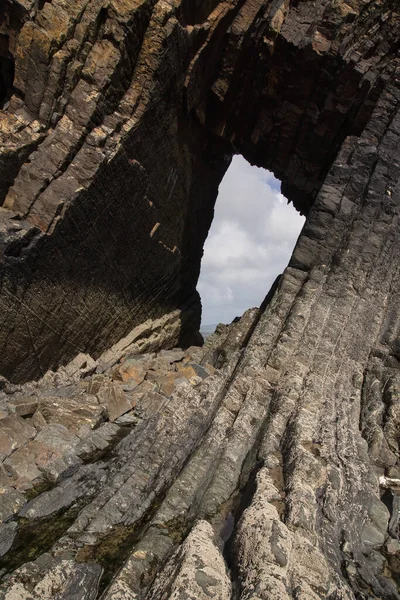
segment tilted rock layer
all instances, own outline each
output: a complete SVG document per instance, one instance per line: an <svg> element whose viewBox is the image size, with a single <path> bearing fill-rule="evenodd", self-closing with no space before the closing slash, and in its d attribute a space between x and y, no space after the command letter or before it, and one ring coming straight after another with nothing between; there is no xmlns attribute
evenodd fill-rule
<svg viewBox="0 0 400 600"><path fill-rule="evenodd" d="M278 1L132 0L6 0L1 7L2 110L0 114L1 153L0 158L1 246L1 281L0 372L15 381L27 381L82 352L97 355L141 322L181 308L182 314L182 343L198 326L200 307L195 289L203 246L211 221L218 185L234 152L240 152L252 162L271 169L283 182L284 191L298 209L308 213L343 143L348 149L352 137L361 135L373 114L384 126L378 105L396 84L397 2ZM322 221L313 237L322 238L330 224ZM361 189L354 185L345 198L360 197ZM311 260L321 263L317 252L309 245Z"/></svg>
<svg viewBox="0 0 400 600"><path fill-rule="evenodd" d="M6 498L0 545L4 598L199 599L399 599L400 283L400 111L399 6L397 0L38 0L7 0L0 9L0 201L1 286L0 373L15 384L44 376L38 383L15 387L5 382L2 452ZM121 440L117 421L134 410L135 401L107 371L119 360L118 378L149 380L136 354L191 343L199 323L200 304L195 290L204 242L211 222L218 185L235 151L282 179L284 193L308 217L288 267L261 307L190 355L190 363L200 380L165 373L160 393L146 388L142 417L134 414ZM72 383L71 365L45 376L47 369L68 363L76 354L91 354ZM47 449L57 436L65 445L50 459ZM82 450L84 423L91 438Z"/></svg>

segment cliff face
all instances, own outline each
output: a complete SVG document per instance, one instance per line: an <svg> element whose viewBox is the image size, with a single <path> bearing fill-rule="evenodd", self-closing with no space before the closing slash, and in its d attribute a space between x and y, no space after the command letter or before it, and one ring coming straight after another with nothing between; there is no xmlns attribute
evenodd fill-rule
<svg viewBox="0 0 400 600"><path fill-rule="evenodd" d="M6 598L94 598L399 599L399 8L395 0L8 0L1 9L1 374L16 382L40 376L49 368L88 351L98 362L85 359L81 374L70 369L46 376L39 384L7 385L1 399L8 442L1 451L7 469L2 474L5 493L3 573L14 572L1 593ZM85 404L133 409L135 385L112 371L143 349L153 350L190 341L199 321L199 301L195 289L204 242L212 217L217 188L234 151L256 164L271 169L282 180L284 193L308 217L292 258L270 300L204 349L186 358L201 377L155 394L141 391L139 426L115 421L108 412L107 428L97 431L104 416L88 422L95 451L81 448L75 438L43 478L21 477L15 452L32 443L39 463L52 464L45 446L57 445L46 427L71 429L70 411L76 416L78 400L64 401L68 415L58 422L46 399L85 398ZM28 429L16 408L27 399L48 407L41 417L33 415ZM101 352L133 329L129 337L108 355Z"/></svg>
<svg viewBox="0 0 400 600"><path fill-rule="evenodd" d="M398 13L390 2L285 2L239 1L221 2L91 1L7 2L2 6L1 37L2 92L0 176L2 270L1 289L0 372L17 382L36 377L81 351L97 355L139 323L177 309L182 309L182 337L188 338L198 326L200 306L195 289L204 239L210 226L217 189L233 152L240 152L253 163L271 169L283 182L283 190L299 210L308 213L344 141L363 132L381 95L394 76Z"/></svg>

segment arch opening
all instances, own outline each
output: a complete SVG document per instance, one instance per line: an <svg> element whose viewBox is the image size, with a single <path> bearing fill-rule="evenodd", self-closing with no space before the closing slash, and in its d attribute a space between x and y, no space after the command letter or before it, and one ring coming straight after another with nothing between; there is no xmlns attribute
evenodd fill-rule
<svg viewBox="0 0 400 600"><path fill-rule="evenodd" d="M202 302L202 331L205 336L211 333L219 322L228 323L251 307L259 306L278 275L282 273L288 263L305 220L280 192L280 182L267 170L250 165L241 155L235 155L221 183L215 207L214 218L205 244L198 287Z"/></svg>

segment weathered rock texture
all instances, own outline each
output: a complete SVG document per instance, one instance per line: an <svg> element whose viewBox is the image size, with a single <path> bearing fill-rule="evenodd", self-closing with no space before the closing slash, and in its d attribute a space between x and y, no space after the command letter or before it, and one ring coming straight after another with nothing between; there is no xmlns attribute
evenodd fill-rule
<svg viewBox="0 0 400 600"><path fill-rule="evenodd" d="M400 90L398 49L400 12L397 0L52 0L3 2L0 45L1 200L1 326L0 373L15 383L42 376L49 367L64 364L80 352L80 359L35 384L16 387L4 380L2 458L8 469L1 476L7 491L1 535L3 598L193 599L400 599L399 584L400 270L399 186ZM176 377L176 365L154 378L136 354L189 343L199 321L199 303L195 290L203 244L211 221L217 188L234 151L276 173L288 197L308 218L288 267L261 309L248 312L237 325L220 331L189 357L197 376ZM153 378L160 390L145 388L138 402L133 390ZM102 352L125 336L108 354Z"/></svg>
<svg viewBox="0 0 400 600"><path fill-rule="evenodd" d="M1 240L1 285L0 372L18 382L35 377L82 351L97 355L141 322L181 308L183 339L198 327L200 307L195 289L203 245L212 217L217 188L233 152L241 152L251 161L273 170L298 209L308 213L343 143L350 153L351 136L360 136L373 116L384 124L379 104L395 85L398 13L395 2L301 2L181 0L161 1L92 0L6 1L1 8L1 86L4 109L0 114L1 148L0 160ZM13 89L10 84L12 58L15 70ZM361 196L354 183L352 193Z"/></svg>
<svg viewBox="0 0 400 600"><path fill-rule="evenodd" d="M134 344L102 356L98 361L82 356L36 383L19 386L6 384L0 400L4 415L0 427L4 439L14 427L14 447L2 448L0 523L0 599L5 600L68 598L72 600L176 599L289 598L398 599L399 561L398 516L400 483L398 467L383 468L360 431L357 417L365 406L361 393L356 393L355 373L351 362L352 383L340 399L343 407L336 408L333 393L327 398L309 375L299 395L300 361L295 352L296 372L279 381L273 376L272 355L266 367L262 339L283 318L279 308L289 293L283 286L266 310L249 310L237 324L220 328L203 346L136 356ZM382 429L376 412L369 410L369 425L380 438L377 447L382 450L391 439L384 431L398 430L399 394L391 386L391 417ZM295 341L294 329L289 328L287 345ZM393 448L393 460L385 463L397 464L398 452Z"/></svg>

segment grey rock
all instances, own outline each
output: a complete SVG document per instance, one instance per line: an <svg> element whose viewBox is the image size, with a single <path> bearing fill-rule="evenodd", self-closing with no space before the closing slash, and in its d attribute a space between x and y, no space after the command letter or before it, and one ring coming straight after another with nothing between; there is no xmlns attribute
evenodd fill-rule
<svg viewBox="0 0 400 600"><path fill-rule="evenodd" d="M214 532L211 526L206 521L200 521L196 525L180 549L161 573L149 597L153 600L158 600L166 597L166 593L170 598L187 598L191 600L206 600L210 598L221 600L230 600L232 592L231 583L228 577L225 564L221 554L213 542Z"/></svg>
<svg viewBox="0 0 400 600"><path fill-rule="evenodd" d="M400 552L400 541L397 539L390 538L386 544L385 548L387 553L390 554L399 554Z"/></svg>
<svg viewBox="0 0 400 600"><path fill-rule="evenodd" d="M12 546L18 530L18 525L14 522L8 523L0 523L0 557L4 556L8 552Z"/></svg>
<svg viewBox="0 0 400 600"><path fill-rule="evenodd" d="M68 430L66 426L56 423L45 426L37 435L36 440L43 443L56 450L66 452L73 448L79 441L79 438Z"/></svg>
<svg viewBox="0 0 400 600"><path fill-rule="evenodd" d="M40 469L45 480L54 483L63 475L67 472L71 472L76 471L78 467L82 464L82 461L76 453L76 446L73 451L51 461L47 464L40 464Z"/></svg>
<svg viewBox="0 0 400 600"><path fill-rule="evenodd" d="M361 531L361 539L363 543L367 546L374 548L380 548L384 544L386 536L384 533L371 523L367 522L363 527Z"/></svg>
<svg viewBox="0 0 400 600"><path fill-rule="evenodd" d="M135 414L141 417L146 418L152 417L158 413L162 410L166 403L166 398L160 394L156 392L149 392L142 397L137 403L135 410Z"/></svg>
<svg viewBox="0 0 400 600"><path fill-rule="evenodd" d="M59 486L47 492L41 494L26 504L20 512L18 516L31 520L42 519L51 515L56 514L69 508L79 500L87 496L90 498L100 487L105 480L104 473L101 467L89 465L90 466L83 466L71 477L61 482Z"/></svg>
<svg viewBox="0 0 400 600"><path fill-rule="evenodd" d="M268 600L365 597L399 600L397 555L387 553L388 542L398 537L398 513L396 476L399 465L399 346L400 93L398 73L399 3L367 0L304 2L257 0L150 0L143 2L29 2L3 2L0 30L0 305L0 372L12 382L2 390L0 444L5 466L0 472L2 490L27 486L35 496L21 512L27 547L5 554L1 595L48 600L64 593L80 565L100 560L112 598L232 596ZM201 306L196 289L203 247L212 219L218 186L235 152L282 179L282 192L307 218L289 264L262 303L229 326L220 326L204 345L178 359L159 351L190 347L198 340ZM121 388L123 393L103 401L112 420L134 412L139 421L121 441L111 433L80 446L108 416L92 396L101 392L100 386ZM37 410L30 423L9 422L3 396L34 396L48 411ZM123 390L123 365L150 351L139 377L152 378L153 390L134 380ZM231 536L219 536L229 513L233 516ZM202 366L201 376L182 363ZM79 445L85 458L73 462ZM36 487L35 472L47 491Z"/></svg>
<svg viewBox="0 0 400 600"><path fill-rule="evenodd" d="M80 564L75 567L73 572L64 591L60 594L56 596L56 600L94 600L97 598L99 582L102 572L102 570L100 566L96 564Z"/></svg>
<svg viewBox="0 0 400 600"><path fill-rule="evenodd" d="M126 413L117 419L115 421L116 424L123 426L132 426L136 424L139 420L134 411L133 410L127 413Z"/></svg>
<svg viewBox="0 0 400 600"><path fill-rule="evenodd" d="M378 500L374 500L370 505L368 510L368 514L371 521L378 530L382 532L385 536L388 528L388 523L390 518L390 514L387 508L384 503Z"/></svg>
<svg viewBox="0 0 400 600"><path fill-rule="evenodd" d="M17 415L22 417L31 416L34 414L38 406L37 399L30 397L24 398L12 398L9 403L11 410Z"/></svg>
<svg viewBox="0 0 400 600"><path fill-rule="evenodd" d="M18 491L14 490L13 491L2 493L0 497L0 523L5 521L19 511L26 501L24 495Z"/></svg>
<svg viewBox="0 0 400 600"><path fill-rule="evenodd" d="M91 433L75 447L75 454L81 459L87 461L93 460L112 448L123 436L120 427L114 423L105 423L96 430Z"/></svg>

